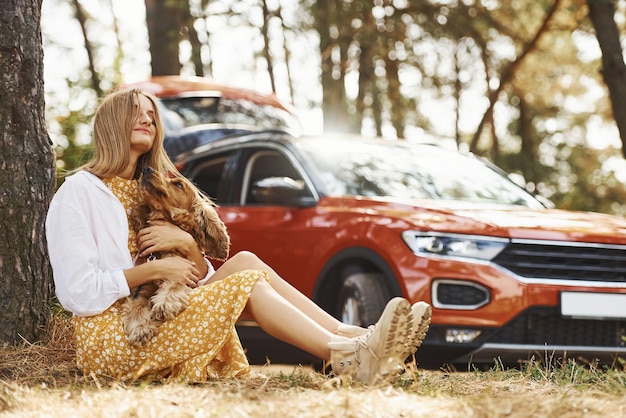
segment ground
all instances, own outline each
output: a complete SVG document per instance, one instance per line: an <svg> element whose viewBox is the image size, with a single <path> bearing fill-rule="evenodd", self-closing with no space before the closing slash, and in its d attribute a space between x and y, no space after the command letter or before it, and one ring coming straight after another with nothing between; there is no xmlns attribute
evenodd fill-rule
<svg viewBox="0 0 626 418"><path fill-rule="evenodd" d="M626 374L621 363L610 369L601 369L571 361L551 364L532 363L514 371L495 367L488 371L423 370L411 362L399 381L368 387L358 384L338 386L332 377L305 367L289 365L271 365L254 367L250 378L191 385L137 382L126 384L98 376L83 376L74 364L71 330L65 320L53 324L51 335L43 343L0 348L0 417L199 417L427 417L431 418L444 417L560 417L626 417Z"/></svg>

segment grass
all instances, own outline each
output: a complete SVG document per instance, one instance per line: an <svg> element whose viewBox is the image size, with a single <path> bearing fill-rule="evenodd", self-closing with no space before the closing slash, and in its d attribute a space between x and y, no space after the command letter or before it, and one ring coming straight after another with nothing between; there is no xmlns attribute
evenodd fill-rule
<svg viewBox="0 0 626 418"><path fill-rule="evenodd" d="M337 386L330 377L305 367L291 366L277 368L273 366L255 367L255 373L249 378L190 385L146 383L126 384L99 376L83 376L74 363L73 334L68 320L60 315L53 319L48 337L40 343L0 348L0 417L278 417L572 417L626 417L626 375L623 362L618 361L611 367L603 367L570 359L562 362L547 355L537 360L533 359L516 369L508 369L496 361L490 370L457 371L453 369L433 371L420 369L414 364L409 364L407 371L396 384Z"/></svg>

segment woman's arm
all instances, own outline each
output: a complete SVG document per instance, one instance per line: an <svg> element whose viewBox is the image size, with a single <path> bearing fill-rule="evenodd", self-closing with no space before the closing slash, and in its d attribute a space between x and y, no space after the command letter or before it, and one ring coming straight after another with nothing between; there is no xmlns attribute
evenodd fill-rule
<svg viewBox="0 0 626 418"><path fill-rule="evenodd" d="M78 316L87 316L101 313L119 299L128 295L130 291L123 270L132 267L133 263L128 248L128 224L125 212L115 197L94 187L87 175L80 173L67 179L55 195L49 208L46 220L46 237L55 285L55 291L63 307Z"/></svg>
<svg viewBox="0 0 626 418"><path fill-rule="evenodd" d="M157 280L164 279L176 281L191 287L195 287L197 283L202 276L195 263L183 257L174 256L148 262L136 266L125 270L124 273L130 289ZM204 260L201 265L205 265Z"/></svg>

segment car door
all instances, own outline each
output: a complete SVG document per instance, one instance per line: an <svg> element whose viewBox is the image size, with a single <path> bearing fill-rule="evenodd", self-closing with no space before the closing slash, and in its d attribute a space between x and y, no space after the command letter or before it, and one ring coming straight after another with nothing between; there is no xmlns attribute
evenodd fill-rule
<svg viewBox="0 0 626 418"><path fill-rule="evenodd" d="M302 186L301 196L314 202L316 196L304 171L291 151L276 145L266 146L258 145L240 147L234 152L215 155L197 164L191 175L192 179L209 195L217 198L220 216L227 226L231 239L231 255L244 250L254 252L285 279L291 282L310 296L317 273L312 270L315 240L312 236L311 220L316 214L316 207L299 207L264 201L255 195L255 185L266 179L286 179L291 182Z"/></svg>

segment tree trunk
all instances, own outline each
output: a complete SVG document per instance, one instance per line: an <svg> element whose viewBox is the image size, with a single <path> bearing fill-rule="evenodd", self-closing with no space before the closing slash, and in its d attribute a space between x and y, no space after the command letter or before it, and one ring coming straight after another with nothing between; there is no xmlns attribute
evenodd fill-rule
<svg viewBox="0 0 626 418"><path fill-rule="evenodd" d="M146 14L151 62L152 76L169 75L180 75L181 67L179 56L180 28L181 30L182 17L180 12L182 7L188 7L188 2L186 1L181 4L176 0L145 0Z"/></svg>
<svg viewBox="0 0 626 418"><path fill-rule="evenodd" d="M88 38L87 30L86 26L87 18L81 4L78 0L73 0L74 12L76 18L79 23L83 35L85 50L87 54L90 74L91 86L99 98L103 95L102 89L100 87L100 79L95 67L94 50Z"/></svg>
<svg viewBox="0 0 626 418"><path fill-rule="evenodd" d="M609 91L613 113L620 135L622 143L622 153L626 158L626 68L622 52L619 33L614 18L615 11L612 0L588 0L589 15L595 29L597 38L602 52L602 59L603 65L602 74Z"/></svg>
<svg viewBox="0 0 626 418"><path fill-rule="evenodd" d="M114 80L113 78L114 85L119 85L121 81L121 63L124 62L124 53L123 48L122 41L120 37L120 32L119 28L118 19L114 11L113 0L108 0L107 6L109 7L113 21L113 31L115 35L116 41L116 57L113 65L114 73Z"/></svg>
<svg viewBox="0 0 626 418"><path fill-rule="evenodd" d="M536 143L536 136L533 127L533 122L532 107L528 105L526 99L519 93L519 110L520 114L519 119L519 135L521 139L521 148L518 159L523 173L527 182L531 182L536 184L539 182L537 166L540 162L538 150L538 146Z"/></svg>
<svg viewBox="0 0 626 418"><path fill-rule="evenodd" d="M457 149L460 149L461 142L460 127L461 114L460 109L460 103L461 93L463 89L463 84L461 81L460 75L462 70L461 66L459 64L459 54L462 47L459 40L457 40L455 46L454 53L453 57L455 66L454 79L454 87L453 94L455 106L455 141Z"/></svg>
<svg viewBox="0 0 626 418"><path fill-rule="evenodd" d="M0 238L0 336L0 342L15 344L22 340L37 341L49 315L49 304L52 292L52 275L47 256L44 225L48 206L55 187L55 160L50 140L46 130L43 77L43 52L40 25L42 0L5 0L0 10L0 107Z"/></svg>
<svg viewBox="0 0 626 418"><path fill-rule="evenodd" d="M315 29L319 35L320 43L321 69L322 99L322 108L324 120L324 131L346 131L350 123L347 111L344 86L343 69L337 67L342 64L336 65L333 59L333 52L340 47L330 33L330 28L339 24L337 6L340 0L317 0L313 8L313 12L315 20ZM341 50L338 55L342 56Z"/></svg>
<svg viewBox="0 0 626 418"><path fill-rule="evenodd" d="M289 97L291 102L294 103L294 92L290 61L291 63L291 54L287 39L286 33L288 29L286 25L282 16L282 12L280 4L276 12L278 18L280 19L283 45L285 60L285 64L287 76L287 81L289 89Z"/></svg>
<svg viewBox="0 0 626 418"><path fill-rule="evenodd" d="M374 84L373 51L373 46L371 41L362 39L359 46L360 52L359 58L358 79L358 92L355 105L356 108L355 123L351 130L352 132L357 134L361 132L368 107L372 109L375 93Z"/></svg>
<svg viewBox="0 0 626 418"><path fill-rule="evenodd" d="M204 77L204 65L202 59L202 43L201 43L194 25L196 18L191 13L189 7L181 7L181 12L187 36L191 46L191 62L193 63L195 75L200 77Z"/></svg>
<svg viewBox="0 0 626 418"><path fill-rule="evenodd" d="M381 114L380 109L376 109L376 105L380 105L380 101L377 95L379 90L376 88L375 61L378 33L372 33L371 28L375 28L376 24L372 15L367 10L368 2L361 3L355 3L355 7L364 10L362 18L363 20L363 27L356 34L347 33L345 36L352 40L353 36L358 43L359 48L358 69L358 94L356 100L356 106L355 124L352 128L352 132L357 134L361 132L363 127L363 123L370 109L369 116L375 124L376 134L381 135L380 119L376 117Z"/></svg>
<svg viewBox="0 0 626 418"><path fill-rule="evenodd" d="M271 85L271 89L272 93L277 93L274 71L274 64L272 54L270 50L269 23L272 16L269 10L266 0L262 0L261 4L263 12L263 23L261 27L261 32L263 39L263 54L266 60L268 73Z"/></svg>
<svg viewBox="0 0 626 418"><path fill-rule="evenodd" d="M404 121L405 107L403 102L402 94L400 90L401 85L399 79L399 63L397 59L393 59L389 57L389 54L385 54L385 63L386 75L388 84L387 89L387 98L390 104L390 116L392 125L395 129L397 137L400 139L405 139L405 131Z"/></svg>

